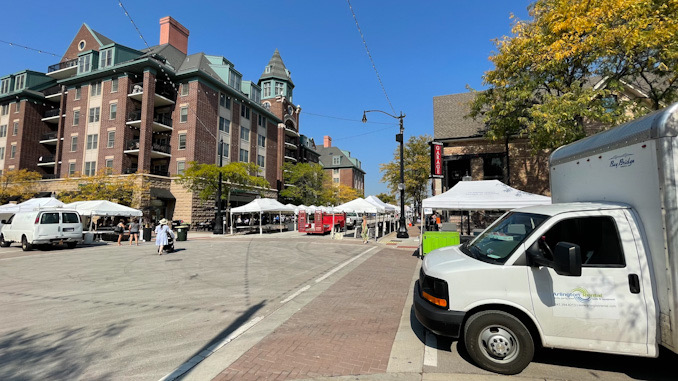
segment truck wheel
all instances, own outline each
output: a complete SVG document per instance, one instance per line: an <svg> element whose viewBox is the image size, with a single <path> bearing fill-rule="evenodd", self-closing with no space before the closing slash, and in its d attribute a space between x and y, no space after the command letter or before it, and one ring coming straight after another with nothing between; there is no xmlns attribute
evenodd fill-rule
<svg viewBox="0 0 678 381"><path fill-rule="evenodd" d="M0 234L0 247L9 247L11 243L4 240L4 235Z"/></svg>
<svg viewBox="0 0 678 381"><path fill-rule="evenodd" d="M22 244L21 246L23 251L28 251L32 250L32 246L28 241L26 237L27 236L22 236Z"/></svg>
<svg viewBox="0 0 678 381"><path fill-rule="evenodd" d="M517 374L524 370L533 358L535 347L533 339L528 329L519 319L503 311L483 311L471 316L466 323L464 330L464 339L466 350L475 363L482 368L497 373L509 375Z"/></svg>

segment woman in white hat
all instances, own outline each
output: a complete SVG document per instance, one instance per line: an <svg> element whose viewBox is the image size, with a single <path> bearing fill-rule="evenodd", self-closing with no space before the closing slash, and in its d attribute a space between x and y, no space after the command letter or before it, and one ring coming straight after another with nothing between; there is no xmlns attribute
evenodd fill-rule
<svg viewBox="0 0 678 381"><path fill-rule="evenodd" d="M168 234L174 235L171 230L168 226L168 221L164 218L159 221L159 225L155 228L156 240L155 244L158 248L158 254L162 256L164 246L168 244Z"/></svg>

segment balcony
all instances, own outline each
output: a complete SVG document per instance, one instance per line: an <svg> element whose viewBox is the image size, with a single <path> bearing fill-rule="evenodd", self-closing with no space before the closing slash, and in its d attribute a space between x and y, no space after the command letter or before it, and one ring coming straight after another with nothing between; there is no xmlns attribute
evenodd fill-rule
<svg viewBox="0 0 678 381"><path fill-rule="evenodd" d="M40 141L41 144L52 145L56 145L58 141L57 132L51 132L42 135Z"/></svg>
<svg viewBox="0 0 678 381"><path fill-rule="evenodd" d="M288 127L290 126L285 125L284 129L285 131L285 135L287 136L298 137L300 136L297 131L292 128Z"/></svg>
<svg viewBox="0 0 678 381"><path fill-rule="evenodd" d="M55 102L59 102L61 98L62 94L61 93L61 87L59 86L53 86L43 91L43 93L45 97L45 99ZM64 92L65 95L68 92Z"/></svg>
<svg viewBox="0 0 678 381"><path fill-rule="evenodd" d="M54 155L44 155L39 157L37 166L51 167L55 166L56 163Z"/></svg>
<svg viewBox="0 0 678 381"><path fill-rule="evenodd" d="M61 119L60 110L58 109L50 109L45 112L43 118L41 119L42 121L47 123L58 124L60 117Z"/></svg>
<svg viewBox="0 0 678 381"><path fill-rule="evenodd" d="M155 114L153 118L153 122L152 129L155 132L165 132L173 130L172 125L172 120L169 113L165 113L163 114ZM129 113L126 119L126 124L137 128L141 128L141 110L136 110Z"/></svg>
<svg viewBox="0 0 678 381"><path fill-rule="evenodd" d="M174 104L175 92L173 87L169 86L156 86L155 92L154 103L154 107L165 106ZM141 102L144 94L143 82L138 82L131 85L128 95L129 98L134 99Z"/></svg>
<svg viewBox="0 0 678 381"><path fill-rule="evenodd" d="M160 176L169 177L169 171L166 169L152 169L150 172L150 174Z"/></svg>
<svg viewBox="0 0 678 381"><path fill-rule="evenodd" d="M138 168L136 167L129 167L131 168L127 168L123 169L122 174L136 174L138 172Z"/></svg>
<svg viewBox="0 0 678 381"><path fill-rule="evenodd" d="M171 157L171 146L157 142L152 142L150 154L151 158L164 158ZM140 143L138 139L134 139L126 142L124 153L129 154L134 156L138 156L140 151Z"/></svg>
<svg viewBox="0 0 678 381"><path fill-rule="evenodd" d="M58 178L59 177L55 174L52 173L48 174L43 174L42 177L43 180L54 179Z"/></svg>
<svg viewBox="0 0 678 381"><path fill-rule="evenodd" d="M286 137L285 140L285 144L286 148L289 148L295 150L297 149L297 144L295 140Z"/></svg>
<svg viewBox="0 0 678 381"><path fill-rule="evenodd" d="M78 58L71 60L62 62L49 66L48 69L47 75L52 78L58 80L70 77L77 74Z"/></svg>

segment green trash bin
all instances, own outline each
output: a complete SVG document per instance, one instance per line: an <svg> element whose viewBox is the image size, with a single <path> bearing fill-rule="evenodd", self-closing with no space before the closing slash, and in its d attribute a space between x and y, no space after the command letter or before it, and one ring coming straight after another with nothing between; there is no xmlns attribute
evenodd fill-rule
<svg viewBox="0 0 678 381"><path fill-rule="evenodd" d="M186 241L187 239L188 226L178 226L177 228L176 241Z"/></svg>

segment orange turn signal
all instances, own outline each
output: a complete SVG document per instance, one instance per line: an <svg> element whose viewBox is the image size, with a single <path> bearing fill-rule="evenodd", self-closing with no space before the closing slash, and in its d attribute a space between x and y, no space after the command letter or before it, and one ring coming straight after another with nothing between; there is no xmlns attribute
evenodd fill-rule
<svg viewBox="0 0 678 381"><path fill-rule="evenodd" d="M436 305L442 307L447 307L447 302L445 299L437 298L423 291L422 290L422 294L423 298Z"/></svg>

